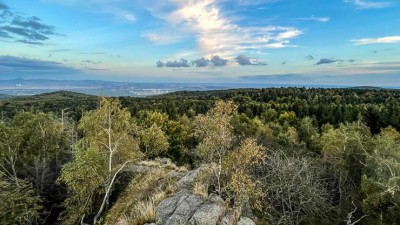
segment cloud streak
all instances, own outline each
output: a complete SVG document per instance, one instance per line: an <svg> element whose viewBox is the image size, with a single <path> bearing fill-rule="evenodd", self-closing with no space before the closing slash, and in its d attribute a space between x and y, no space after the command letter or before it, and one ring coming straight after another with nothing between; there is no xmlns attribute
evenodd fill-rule
<svg viewBox="0 0 400 225"><path fill-rule="evenodd" d="M310 17L299 18L297 19L305 21L309 21L324 22L322 23L330 21L330 17L315 17L314 16Z"/></svg>
<svg viewBox="0 0 400 225"><path fill-rule="evenodd" d="M367 38L352 40L352 42L356 45L360 45L377 44L382 44L395 43L400 43L400 36L387 36L389 37L373 38Z"/></svg>
<svg viewBox="0 0 400 225"><path fill-rule="evenodd" d="M352 63L356 61L357 60L351 59L347 60L335 59L327 59L323 58L325 59L320 59L315 65L331 64L336 63L340 63L347 62Z"/></svg>
<svg viewBox="0 0 400 225"><path fill-rule="evenodd" d="M386 8L391 6L392 4L392 2L382 2L362 0L344 0L344 2L349 3L354 5L359 9L365 9L382 8Z"/></svg>
<svg viewBox="0 0 400 225"><path fill-rule="evenodd" d="M45 61L39 60L20 57L8 56L0 56L0 74L4 75L8 75L13 74L13 75L30 74L37 74L39 73L45 75L54 75L75 74L80 73L80 70L70 67L64 65L60 63L52 61Z"/></svg>

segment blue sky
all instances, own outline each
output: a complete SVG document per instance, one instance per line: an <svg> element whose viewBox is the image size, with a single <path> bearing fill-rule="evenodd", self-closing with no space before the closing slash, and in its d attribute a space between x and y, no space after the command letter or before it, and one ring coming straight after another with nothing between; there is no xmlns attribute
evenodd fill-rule
<svg viewBox="0 0 400 225"><path fill-rule="evenodd" d="M400 86L400 2L395 0L209 0L19 0L0 0L0 79L24 78L29 79L43 78L72 80L81 79L97 79L118 81L177 82L215 82L285 84L302 85L302 84Z"/></svg>

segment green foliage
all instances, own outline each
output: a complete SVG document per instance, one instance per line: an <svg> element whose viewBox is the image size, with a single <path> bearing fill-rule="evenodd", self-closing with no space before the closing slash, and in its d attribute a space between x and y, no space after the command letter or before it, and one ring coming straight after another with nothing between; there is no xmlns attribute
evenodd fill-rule
<svg viewBox="0 0 400 225"><path fill-rule="evenodd" d="M108 206L113 187L118 175L125 166L129 163L133 163L141 157L138 144L134 136L137 131L129 112L125 109L122 109L119 101L110 99L102 98L100 102L100 108L89 112L84 115L79 124L78 128L82 130L84 134L84 138L80 140L79 146L75 152L74 160L70 163L64 166L61 178L67 185L70 191L70 197L66 200L67 209L65 217L66 224L75 222L79 219L86 222L85 217L93 218L93 224L97 223L99 218L104 210ZM75 208L74 204L80 206Z"/></svg>
<svg viewBox="0 0 400 225"><path fill-rule="evenodd" d="M4 175L7 180L17 186L15 192L19 191L19 183L22 179L24 187L21 189L21 194L28 196L28 186L30 191L41 198L44 207L33 207L34 212L37 208L42 209L40 215L45 219L51 220L56 217L58 213L57 208L64 197L63 187L56 184L56 180L60 172L62 164L66 162L69 158L68 134L62 128L61 123L56 120L52 114L23 112L17 114L12 120L7 123L0 123L0 173ZM18 197L18 192L14 196ZM7 201L13 201L12 198Z"/></svg>
<svg viewBox="0 0 400 225"><path fill-rule="evenodd" d="M365 169L366 159L372 150L372 140L369 129L362 122L355 122L357 123L346 124L342 124L336 129L327 126L320 139L321 150L324 160L330 168L333 177L336 181L337 188L335 188L339 196L336 201L338 202L338 217L345 219L353 209L355 204L357 209L356 214L360 216L364 214L360 211L361 207L362 197L360 190L361 186L361 179Z"/></svg>
<svg viewBox="0 0 400 225"><path fill-rule="evenodd" d="M31 185L27 182L23 180L13 181L8 181L0 172L0 223L4 225L11 225L18 224L25 225L36 224L40 224L41 221L40 214L42 207L40 204L40 197L34 194L34 191Z"/></svg>
<svg viewBox="0 0 400 225"><path fill-rule="evenodd" d="M190 150L194 148L195 143L194 136L194 128L193 121L185 115L175 120L169 120L167 125L166 136L168 137L169 147L166 155L172 159L179 164L187 164L190 158Z"/></svg>
<svg viewBox="0 0 400 225"><path fill-rule="evenodd" d="M51 114L37 113L39 114L27 113L19 113L11 122L7 127L3 125L0 132L0 140L2 140L0 146L0 162L4 173L28 180L32 183L36 193L43 194L45 189L54 183L61 165L65 161L68 156L67 149L67 136L62 129L61 124L55 120Z"/></svg>
<svg viewBox="0 0 400 225"><path fill-rule="evenodd" d="M148 157L168 157L180 164L197 165L203 163L212 164L211 176L206 176L211 185L210 190L199 184L197 190L205 196L211 191L219 193L226 201L229 207L247 210L249 203L260 203L261 198L266 204L259 218L272 224L342 224L360 219L360 224L399 224L400 136L397 130L400 129L400 91L376 90L281 88L194 92L180 92L145 98L123 97L108 99L66 92L60 92L30 97L0 99L2 118L0 125L0 170L2 177L2 201L6 202L5 211L11 210L15 202L26 202L32 210L25 216L26 208L18 208L18 218L32 217L33 222L46 219L45 223L52 224L61 207L56 206L63 201L67 193L62 185L67 185L68 197L64 204L63 224L72 224L81 220L92 223L94 218L100 216L111 207L124 187L118 188L114 185L122 169L129 163L134 163L146 152ZM151 221L153 209L143 195L139 200L150 211L143 211L140 221ZM255 153L267 148L266 164L260 165ZM263 193L257 195L260 180L264 186ZM61 184L54 183L63 165L63 172L59 179ZM291 203L289 208L286 199L289 195ZM139 211L133 211L129 215L136 215ZM135 190L143 190L136 186Z"/></svg>
<svg viewBox="0 0 400 225"><path fill-rule="evenodd" d="M362 185L361 190L364 194L363 205L364 211L370 217L369 224L383 224L392 225L400 223L400 142L400 134L392 128L388 128L383 130L381 134L375 138L375 142L373 152L368 157L366 161L366 171L362 178Z"/></svg>
<svg viewBox="0 0 400 225"><path fill-rule="evenodd" d="M169 145L167 137L164 131L154 123L153 125L152 125L148 128L141 130L140 135L140 140L144 147L144 152L149 158L153 158L160 155L168 150Z"/></svg>
<svg viewBox="0 0 400 225"><path fill-rule="evenodd" d="M74 157L73 161L68 163L63 166L62 173L59 180L67 185L70 197L65 201L66 213L62 218L63 224L73 224L84 215L91 215L96 208L97 204L96 199L103 192L100 187L106 182L107 172L107 165L102 155L97 151L90 148L86 148L84 147L77 147L74 152Z"/></svg>
<svg viewBox="0 0 400 225"><path fill-rule="evenodd" d="M121 103L117 100L102 98L100 102L100 108L86 113L82 118L79 124L78 128L84 132L84 139L88 145L90 147L98 151L105 158L110 159L110 152L112 152L112 157L113 163L116 166L123 163L127 160L135 160L140 157L140 153L138 150L138 142L134 137L136 131L136 127L129 112L126 108L121 108ZM112 164L111 167L115 167Z"/></svg>

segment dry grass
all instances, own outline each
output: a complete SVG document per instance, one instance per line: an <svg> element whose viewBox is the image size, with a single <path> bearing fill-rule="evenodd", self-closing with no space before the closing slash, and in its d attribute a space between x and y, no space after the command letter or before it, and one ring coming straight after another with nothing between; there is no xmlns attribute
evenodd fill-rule
<svg viewBox="0 0 400 225"><path fill-rule="evenodd" d="M193 183L192 190L193 188L193 193L194 193L203 197L207 198L209 194L209 188L211 183L212 177L212 171L210 168L202 171L197 177Z"/></svg>
<svg viewBox="0 0 400 225"><path fill-rule="evenodd" d="M193 193L201 196L205 198L209 197L208 196L208 184L206 184L199 182L194 182L193 185Z"/></svg>
<svg viewBox="0 0 400 225"><path fill-rule="evenodd" d="M130 220L130 224L137 225L142 225L146 223L156 222L155 221L155 208L154 204L152 200L147 200L149 201L142 201L136 204L133 209L132 208L133 212L131 215Z"/></svg>
<svg viewBox="0 0 400 225"><path fill-rule="evenodd" d="M124 215L117 221L116 225L130 225L128 216Z"/></svg>
<svg viewBox="0 0 400 225"><path fill-rule="evenodd" d="M176 171L179 172L188 172L188 168L185 166L180 166L182 167L178 167Z"/></svg>
<svg viewBox="0 0 400 225"><path fill-rule="evenodd" d="M141 225L148 223L155 222L155 208L160 202L171 195L175 191L173 185L178 178L165 179L167 173L171 171L169 168L159 168L160 162L145 161L140 164L154 168L148 172L143 174L139 174L134 178L109 211L105 219L104 224L111 225L117 224L118 225ZM175 171L181 170L181 168L174 167Z"/></svg>
<svg viewBox="0 0 400 225"><path fill-rule="evenodd" d="M129 213L129 216L125 214L121 217L119 219L117 223L117 225L142 225L146 223L150 223L155 222L155 208L166 196L165 191L161 191L156 193L148 199L143 201L139 201L139 202L135 204Z"/></svg>

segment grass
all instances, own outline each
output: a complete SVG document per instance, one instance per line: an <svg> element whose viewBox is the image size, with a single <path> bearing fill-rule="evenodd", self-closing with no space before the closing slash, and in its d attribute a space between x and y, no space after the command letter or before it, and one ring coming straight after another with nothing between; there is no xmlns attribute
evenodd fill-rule
<svg viewBox="0 0 400 225"><path fill-rule="evenodd" d="M178 178L177 177L168 179L165 178L168 173L172 171L176 171L178 172L184 170L184 168L173 167L163 168L161 167L159 162L155 161L146 161L139 164L150 167L151 168L147 173L137 174L120 196L117 201L108 212L104 219L106 225L142 225L146 223L150 223L155 222L155 208L160 202L171 195L175 191L173 185Z"/></svg>

